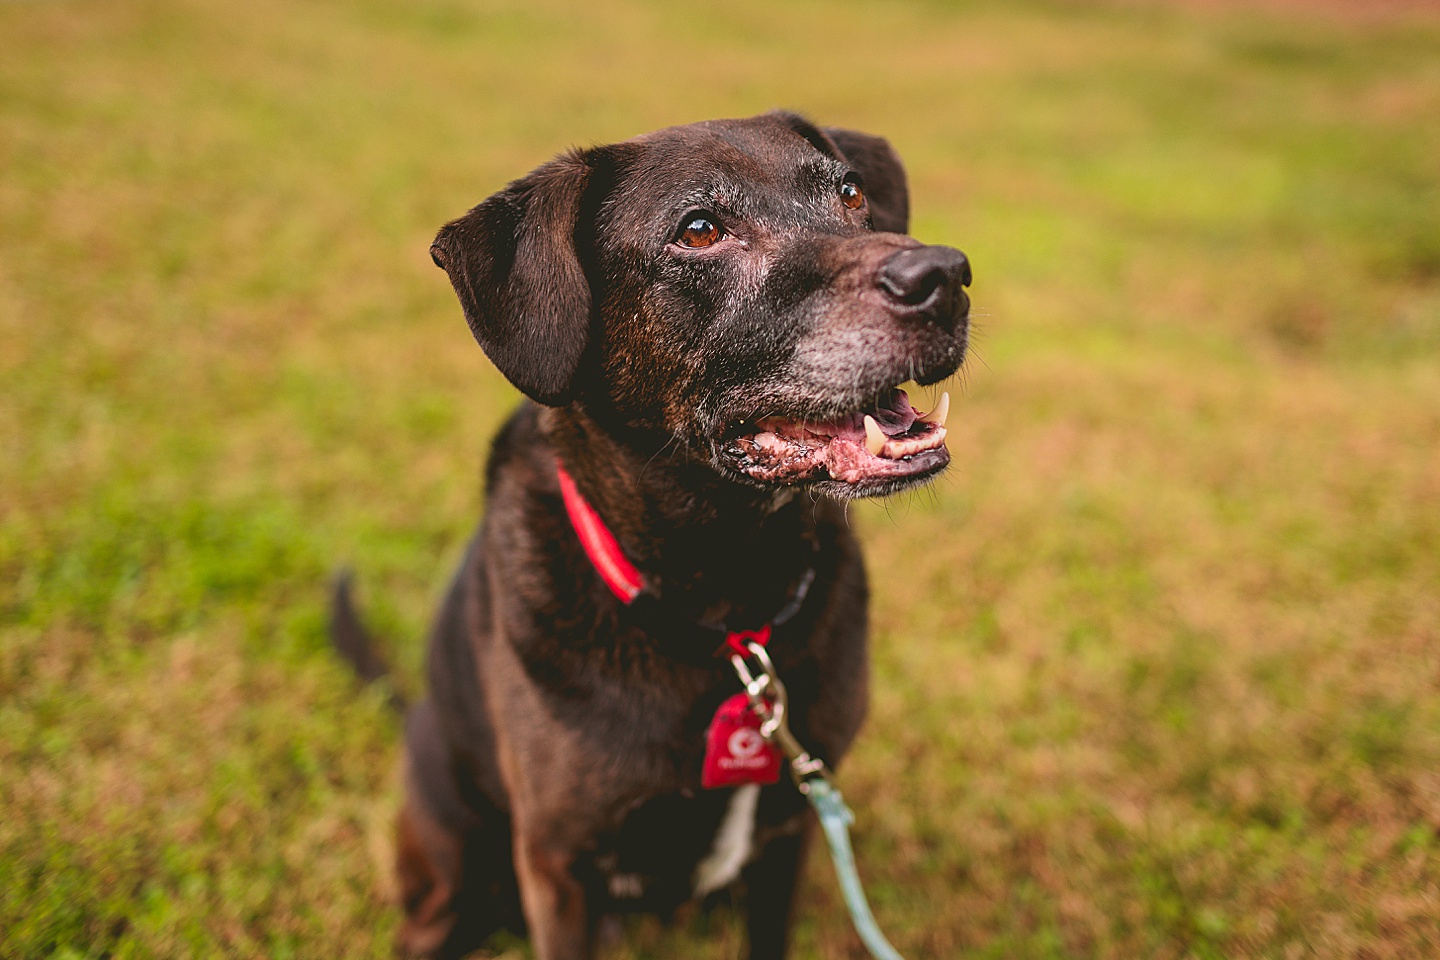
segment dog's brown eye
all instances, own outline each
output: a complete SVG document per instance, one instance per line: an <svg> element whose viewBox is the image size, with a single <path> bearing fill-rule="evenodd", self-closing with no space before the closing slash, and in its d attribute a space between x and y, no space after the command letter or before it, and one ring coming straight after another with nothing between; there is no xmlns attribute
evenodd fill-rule
<svg viewBox="0 0 1440 960"><path fill-rule="evenodd" d="M682 246L694 248L703 248L714 244L722 238L723 233L719 226L707 217L703 216L696 216L687 223L680 233L677 239Z"/></svg>
<svg viewBox="0 0 1440 960"><path fill-rule="evenodd" d="M843 204L850 209L857 209L864 204L864 193L856 182L846 180L840 185L839 194Z"/></svg>

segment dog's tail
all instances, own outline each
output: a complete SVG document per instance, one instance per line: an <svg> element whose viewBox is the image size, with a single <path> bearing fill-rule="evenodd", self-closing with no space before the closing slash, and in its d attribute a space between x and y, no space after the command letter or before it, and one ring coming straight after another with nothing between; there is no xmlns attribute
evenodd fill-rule
<svg viewBox="0 0 1440 960"><path fill-rule="evenodd" d="M331 641L335 649L351 666L361 680L368 684L389 677L389 668L376 650L373 640L361 621L353 599L353 571L343 568L333 578L331 594L329 629ZM406 704L403 695L389 682L391 705L398 711L404 712Z"/></svg>

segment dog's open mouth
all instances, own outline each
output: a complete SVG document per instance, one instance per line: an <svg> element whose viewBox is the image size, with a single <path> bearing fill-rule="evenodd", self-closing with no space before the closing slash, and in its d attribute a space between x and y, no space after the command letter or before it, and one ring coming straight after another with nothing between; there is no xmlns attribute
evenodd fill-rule
<svg viewBox="0 0 1440 960"><path fill-rule="evenodd" d="M771 416L739 426L724 448L739 470L752 478L773 484L829 479L852 485L921 477L936 472L950 461L945 443L949 396L946 392L931 413L921 416L911 405L905 391L895 387L870 408L829 420L805 420Z"/></svg>

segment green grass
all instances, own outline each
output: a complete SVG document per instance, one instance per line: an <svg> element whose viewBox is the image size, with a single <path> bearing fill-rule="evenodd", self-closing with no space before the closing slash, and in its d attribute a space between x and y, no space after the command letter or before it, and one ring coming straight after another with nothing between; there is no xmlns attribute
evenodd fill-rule
<svg viewBox="0 0 1440 960"><path fill-rule="evenodd" d="M875 574L876 684L870 723L841 780L858 815L858 852L882 924L907 957L1430 957L1440 946L1440 22L1348 13L1346 0L1261 13L1226 4L748 2L713 4L115 0L0 3L0 957L387 956L394 924L388 863L399 731L380 690L359 692L324 644L323 581L337 563L353 563L404 687L417 688L426 619L479 509L478 464L514 395L476 349L426 245L439 224L555 152L679 122L786 106L890 137L910 165L918 237L961 245L976 263L977 351L951 419L955 467L931 492L853 511ZM827 865L817 856L802 901L798 956L860 957ZM668 931L640 922L611 957L736 957L734 917Z"/></svg>

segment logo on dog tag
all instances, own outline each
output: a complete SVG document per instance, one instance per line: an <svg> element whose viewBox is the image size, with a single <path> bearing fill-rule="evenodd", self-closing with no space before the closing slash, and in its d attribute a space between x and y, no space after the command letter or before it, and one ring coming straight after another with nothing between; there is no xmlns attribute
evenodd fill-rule
<svg viewBox="0 0 1440 960"><path fill-rule="evenodd" d="M707 732L707 743L702 772L702 786L707 789L727 787L745 784L773 784L779 780L782 762L779 750L760 733L761 720L751 708L747 696L741 692L725 700L716 712Z"/></svg>

